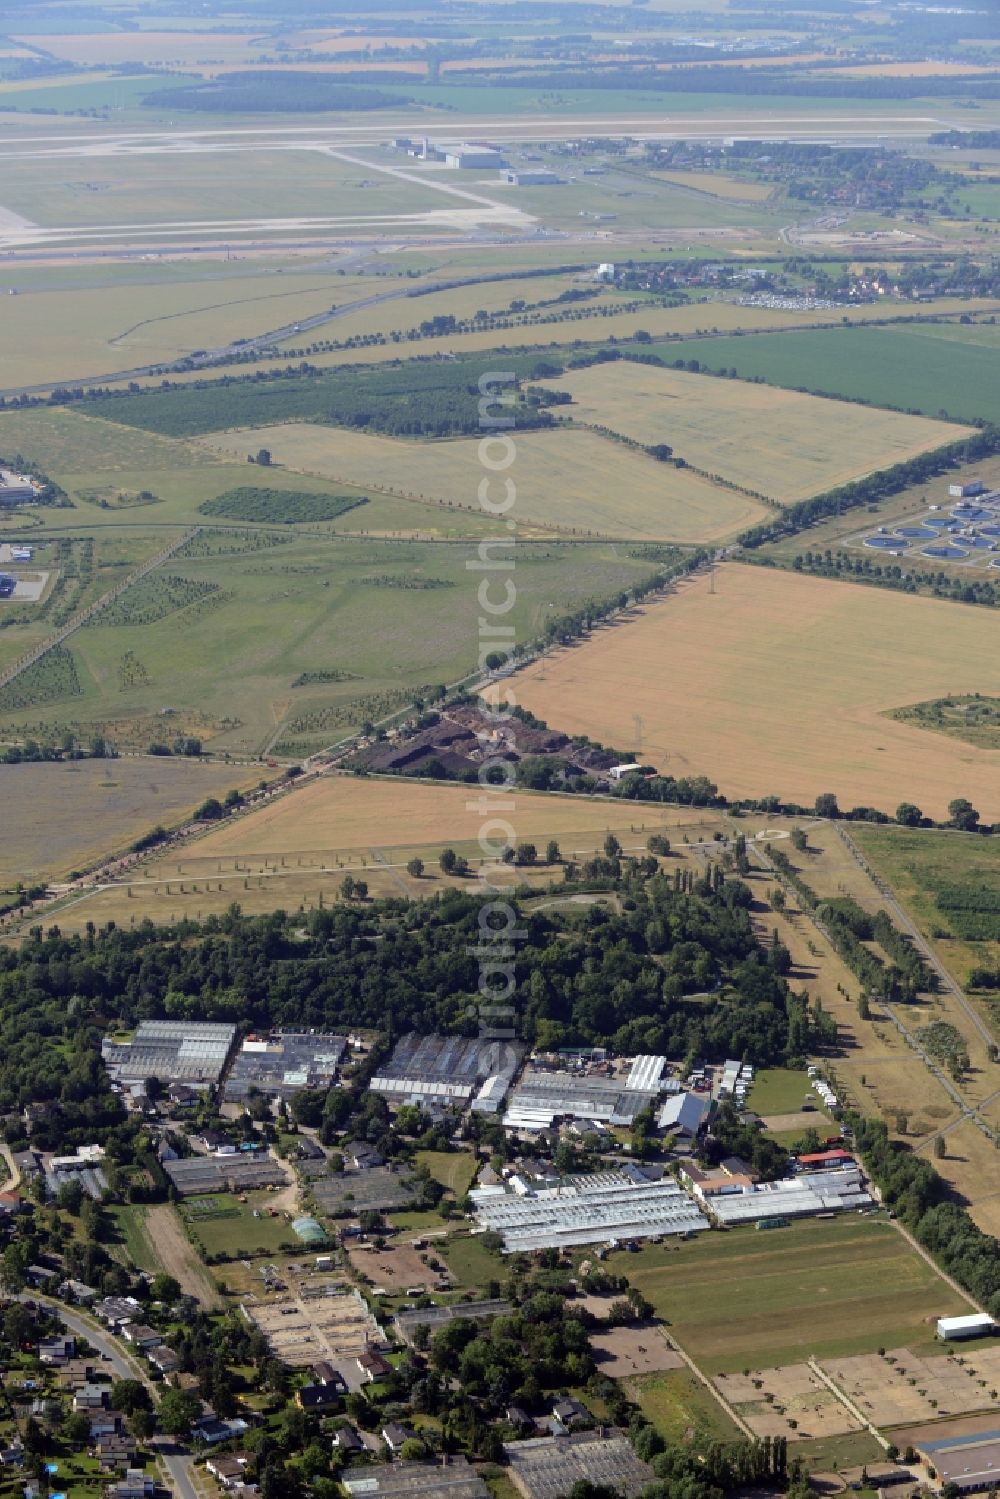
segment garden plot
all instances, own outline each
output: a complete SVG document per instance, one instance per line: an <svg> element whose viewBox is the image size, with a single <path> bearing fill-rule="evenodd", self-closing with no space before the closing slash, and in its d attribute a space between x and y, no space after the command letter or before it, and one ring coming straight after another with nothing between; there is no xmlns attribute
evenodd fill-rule
<svg viewBox="0 0 1000 1499"><path fill-rule="evenodd" d="M714 1381L721 1394L732 1404L758 1437L784 1437L791 1441L827 1438L862 1430L862 1424L811 1369L806 1362L753 1371L748 1374L733 1373L716 1375Z"/></svg>

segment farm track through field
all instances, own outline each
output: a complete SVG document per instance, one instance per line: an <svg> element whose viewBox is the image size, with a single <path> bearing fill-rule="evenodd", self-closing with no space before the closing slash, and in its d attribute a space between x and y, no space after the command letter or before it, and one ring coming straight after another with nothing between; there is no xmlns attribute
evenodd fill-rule
<svg viewBox="0 0 1000 1499"><path fill-rule="evenodd" d="M170 1203L151 1206L147 1215L147 1231L166 1272L176 1279L184 1292L193 1296L205 1307L214 1307L218 1299L215 1287L183 1230L176 1210Z"/></svg>
<svg viewBox="0 0 1000 1499"><path fill-rule="evenodd" d="M0 689L4 688L53 649L64 642L104 609L166 561L182 546L197 535L202 527L196 526L185 530L155 556L147 561L110 590L74 616L53 635L18 660L0 676Z"/></svg>

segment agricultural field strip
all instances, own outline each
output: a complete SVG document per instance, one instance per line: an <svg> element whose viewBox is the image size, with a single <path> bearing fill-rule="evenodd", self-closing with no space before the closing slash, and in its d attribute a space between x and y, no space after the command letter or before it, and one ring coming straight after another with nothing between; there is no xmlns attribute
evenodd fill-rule
<svg viewBox="0 0 1000 1499"><path fill-rule="evenodd" d="M644 454L620 447L602 435L583 430L558 428L522 434L518 441L518 504L521 514L568 539L600 534L626 538L699 542L725 539L766 514L761 504L685 470L659 464ZM476 438L455 438L427 443L305 423L292 422L276 426L213 434L194 440L202 450L232 461L257 446L269 449L275 462L312 475L412 500L476 509Z"/></svg>
<svg viewBox="0 0 1000 1499"><path fill-rule="evenodd" d="M736 334L745 335L784 332L836 331L842 323L831 324L828 310L808 315L720 302L687 303L675 308L649 307L633 313L619 313L592 319L513 326L505 329L446 334L423 338L412 348L412 356L427 351L476 353L499 348L545 350L582 341L600 345L612 337L626 341L641 329L658 339L674 337L688 341L706 342ZM874 320L910 325L939 317L956 317L971 313L1000 311L1000 303L993 301L957 302L953 298L920 315L901 312L895 320L887 308L859 306L843 310L852 325ZM375 364L398 360L409 347L390 342L316 353L308 358L317 369L353 364ZM242 364L212 363L209 369L178 371L171 380L182 384L201 379L246 374ZM102 374L91 379L114 388L117 383L143 377L142 370ZM52 388L45 382L33 388L40 393ZM665 350L665 357L682 351Z"/></svg>
<svg viewBox="0 0 1000 1499"><path fill-rule="evenodd" d="M582 424L607 427L643 444L669 443L679 456L697 468L762 493L778 503L791 503L970 434L967 427L741 382L715 380L707 390L704 375L624 362L610 379L606 366L597 365L542 383L555 392L569 392L574 400L566 412Z"/></svg>

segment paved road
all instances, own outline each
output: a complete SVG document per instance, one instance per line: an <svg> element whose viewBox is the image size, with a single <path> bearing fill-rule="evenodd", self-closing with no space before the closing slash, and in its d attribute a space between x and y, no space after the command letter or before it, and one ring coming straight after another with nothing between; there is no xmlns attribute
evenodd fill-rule
<svg viewBox="0 0 1000 1499"><path fill-rule="evenodd" d="M45 1301L45 1305L60 1319L70 1332L87 1341L105 1357L117 1377L131 1379L139 1377L154 1395L157 1391L142 1365L130 1359L120 1344L109 1334L101 1330L88 1318L61 1303ZM152 1446L157 1452L179 1499L199 1499L198 1490L192 1478L193 1459L169 1437L159 1436L153 1440Z"/></svg>

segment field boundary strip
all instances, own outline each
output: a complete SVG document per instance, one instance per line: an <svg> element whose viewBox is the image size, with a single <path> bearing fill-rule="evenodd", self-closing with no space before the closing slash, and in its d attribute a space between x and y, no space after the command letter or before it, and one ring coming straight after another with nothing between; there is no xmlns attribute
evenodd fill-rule
<svg viewBox="0 0 1000 1499"><path fill-rule="evenodd" d="M54 634L20 658L0 676L0 690L9 685L21 674L39 661L50 651L62 643L111 603L165 562L177 551L199 533L201 525L186 530L110 590L74 616Z"/></svg>

